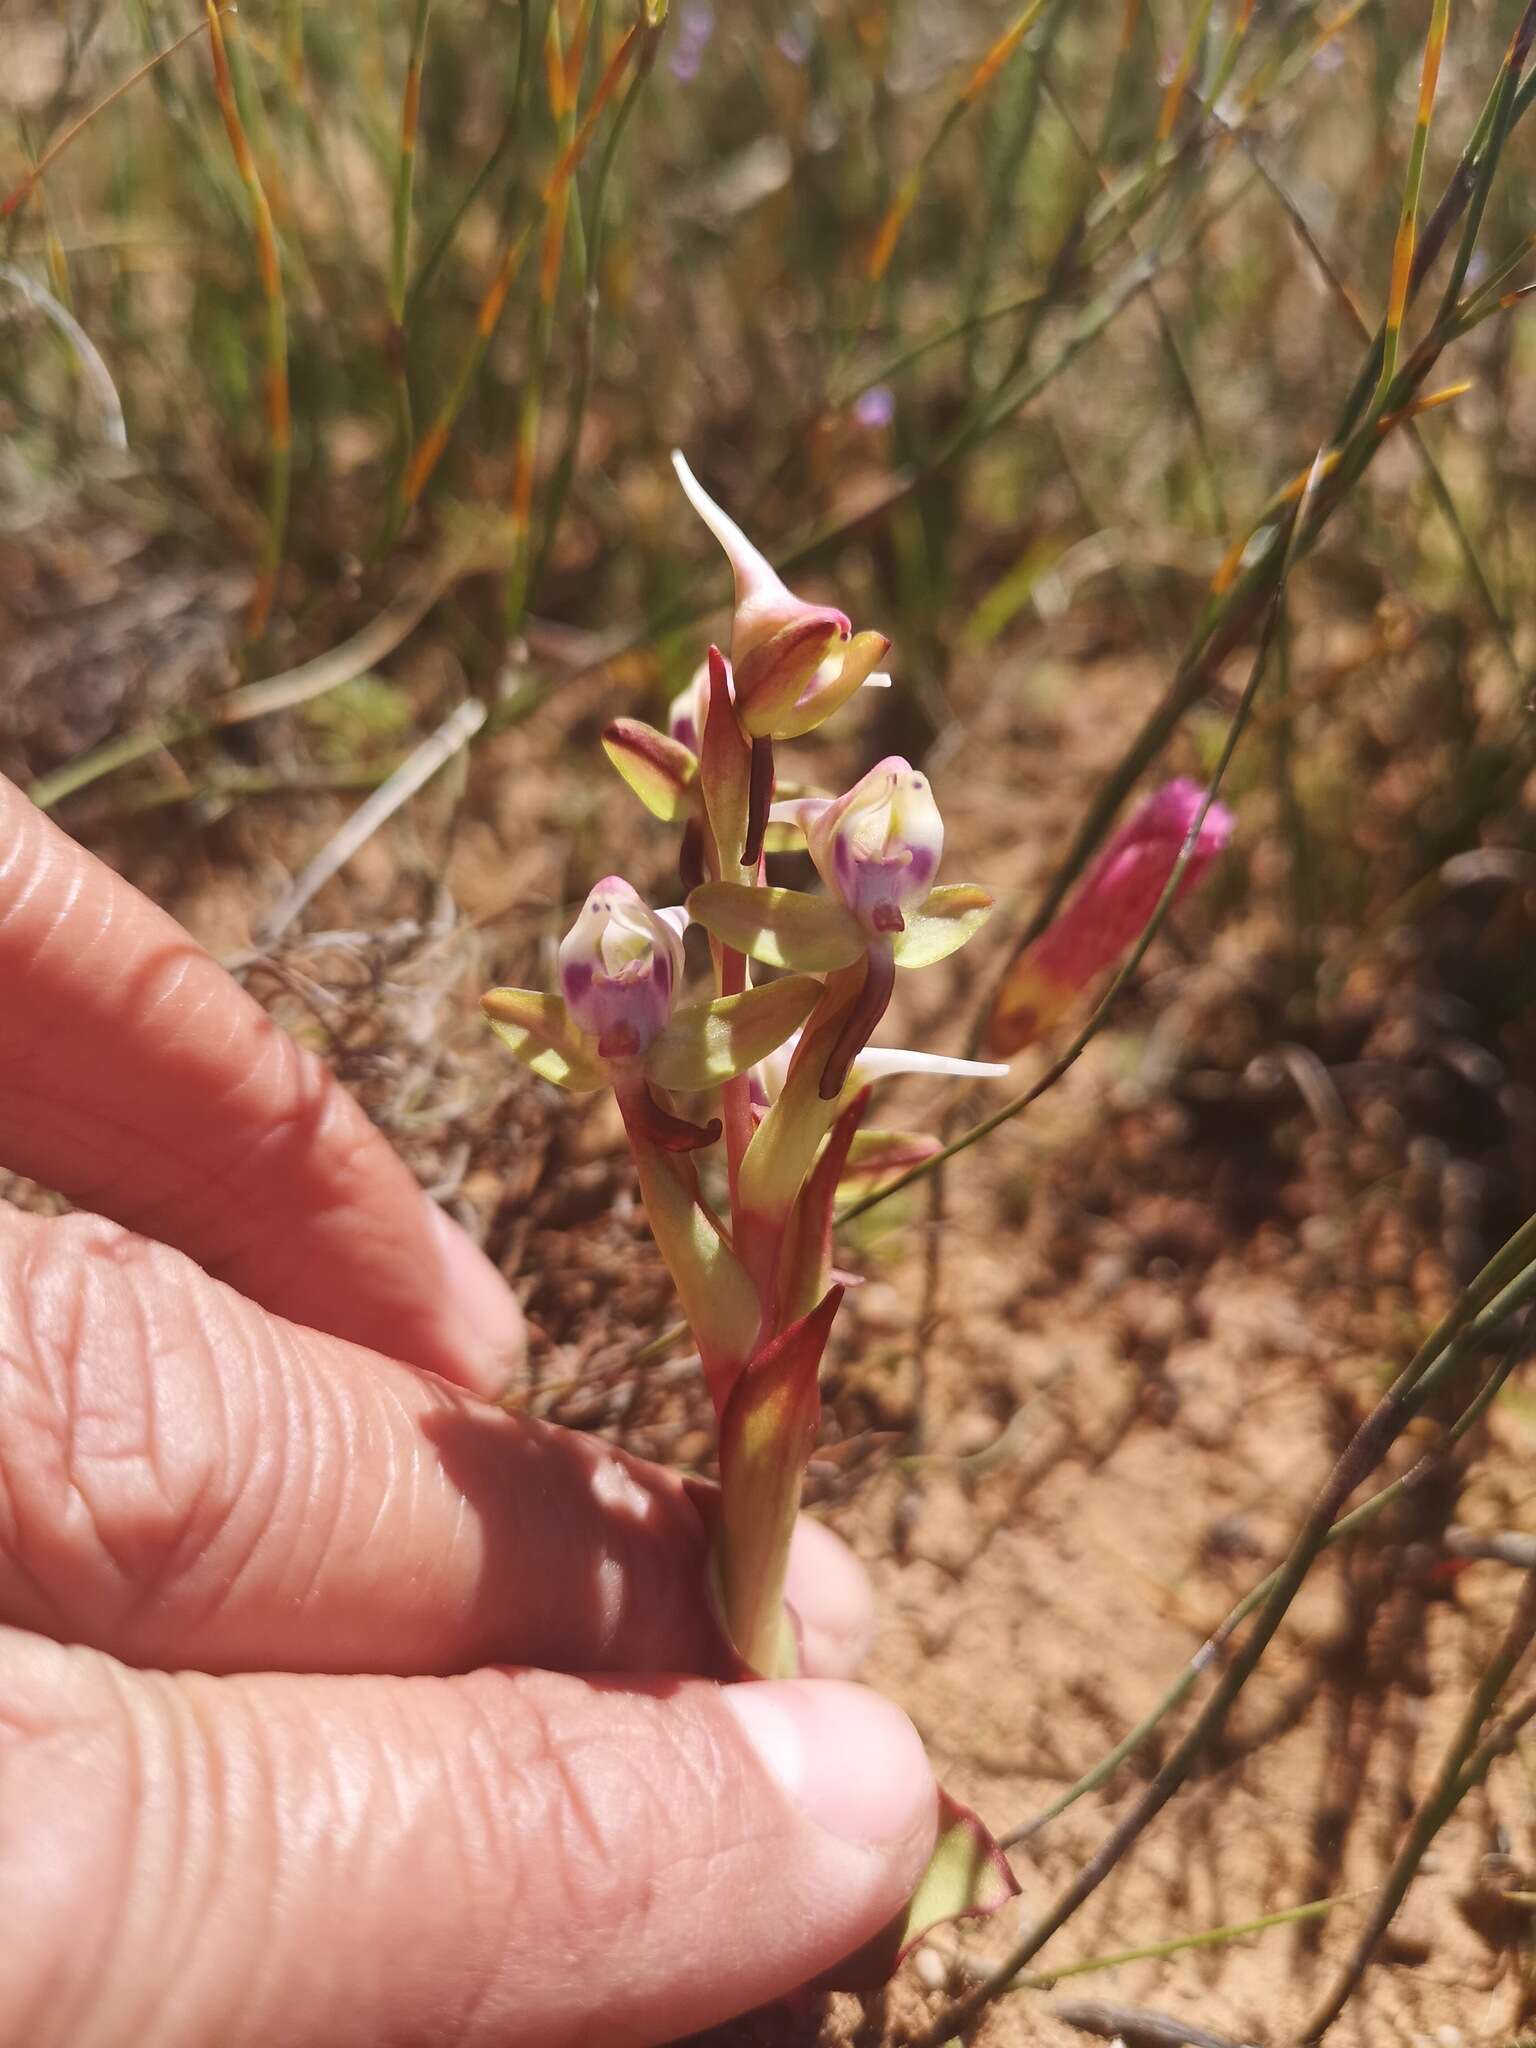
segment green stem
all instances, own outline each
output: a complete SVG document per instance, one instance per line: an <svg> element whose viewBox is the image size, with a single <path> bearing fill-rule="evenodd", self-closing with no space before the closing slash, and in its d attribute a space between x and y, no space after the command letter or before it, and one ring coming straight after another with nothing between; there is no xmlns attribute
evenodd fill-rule
<svg viewBox="0 0 1536 2048"><path fill-rule="evenodd" d="M1409 300L1423 170L1440 63L1448 26L1450 0L1434 0L1422 66L1420 96L1405 182L1383 337L1380 372L1372 410L1382 412L1395 375L1400 332Z"/></svg>
<svg viewBox="0 0 1536 2048"><path fill-rule="evenodd" d="M408 256L422 76L431 0L416 0L402 99L399 154L393 198L391 247L388 286L389 329L387 351L395 398L399 459L402 466L409 460L413 439L412 407L406 361L405 324Z"/></svg>
<svg viewBox="0 0 1536 2048"><path fill-rule="evenodd" d="M661 29L647 30L631 81L618 107L594 177L585 242L586 281L576 339L577 380L570 404L564 447L549 488L542 518L542 533L530 585L537 587L571 488L595 373L606 201L609 182L621 142L659 51Z"/></svg>
<svg viewBox="0 0 1536 2048"><path fill-rule="evenodd" d="M1458 301L1477 242L1502 150L1517 114L1519 76L1536 35L1536 5L1527 5L1514 33L1484 115L1487 131L1486 145L1481 152L1476 180L1462 233L1436 318L1445 321Z"/></svg>
<svg viewBox="0 0 1536 2048"><path fill-rule="evenodd" d="M545 222L540 269L517 429L512 514L512 559L505 586L505 631L510 642L520 632L526 613L533 571L532 508L543 392L551 344L571 192L568 181L551 198ZM568 81L556 123L556 156L562 158L575 136L578 80ZM546 26L546 60L552 74L565 68L558 6L551 7Z"/></svg>
<svg viewBox="0 0 1536 2048"><path fill-rule="evenodd" d="M1357 1902L1360 1894L1350 1893L1317 1900L1269 1913L1247 1921L1089 1958L1052 1972L1022 1972L1014 1979L1013 1989L1048 1990L1070 1979L1141 1961L1162 1960L1187 1951L1225 1946L1237 1940L1281 1926L1300 1924L1325 1917L1341 1906Z"/></svg>
<svg viewBox="0 0 1536 2048"><path fill-rule="evenodd" d="M521 0L518 10L519 31L513 81L509 96L511 109L499 137L434 240L410 285L406 306L407 321L433 283L467 213L500 168L525 126L532 0ZM514 217L511 204L503 211L502 230L509 231Z"/></svg>

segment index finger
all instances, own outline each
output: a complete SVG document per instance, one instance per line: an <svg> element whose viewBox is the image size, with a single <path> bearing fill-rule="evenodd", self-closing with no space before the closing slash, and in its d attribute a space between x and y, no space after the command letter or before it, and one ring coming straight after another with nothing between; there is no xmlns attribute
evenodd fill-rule
<svg viewBox="0 0 1536 2048"><path fill-rule="evenodd" d="M492 1393L503 1385L523 1339L522 1315L500 1276L458 1227L427 1199L397 1155L319 1060L292 1041L178 924L49 822L12 784L0 779L0 1161L97 1212L187 1253L208 1271L275 1312Z"/></svg>

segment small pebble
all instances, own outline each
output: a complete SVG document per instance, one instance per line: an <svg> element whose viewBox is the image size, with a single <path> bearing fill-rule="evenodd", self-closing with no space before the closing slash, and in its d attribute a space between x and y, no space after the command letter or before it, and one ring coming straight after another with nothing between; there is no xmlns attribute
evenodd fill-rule
<svg viewBox="0 0 1536 2048"><path fill-rule="evenodd" d="M995 1443L1000 1433L1000 1425L994 1417L983 1410L973 1408L964 1411L953 1419L947 1432L948 1440L945 1447L957 1456L964 1457L974 1455L985 1450Z"/></svg>
<svg viewBox="0 0 1536 2048"><path fill-rule="evenodd" d="M921 1946L915 1951L912 1960L914 1970L924 1988L932 1992L942 1991L948 1983L949 1969L943 1957L933 1947Z"/></svg>

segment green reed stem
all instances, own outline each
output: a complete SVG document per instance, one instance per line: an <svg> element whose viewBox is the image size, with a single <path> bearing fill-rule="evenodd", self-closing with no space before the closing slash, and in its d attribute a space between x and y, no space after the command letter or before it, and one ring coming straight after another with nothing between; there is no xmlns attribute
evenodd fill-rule
<svg viewBox="0 0 1536 2048"><path fill-rule="evenodd" d="M246 622L247 640L258 641L265 633L283 559L291 475L292 441L288 372L287 320L281 259L270 208L239 111L220 12L212 0L204 0L213 66L215 95L245 195L257 247L259 274L265 309L265 378L264 409L268 446L268 478L265 534Z"/></svg>
<svg viewBox="0 0 1536 2048"><path fill-rule="evenodd" d="M518 41L510 96L510 110L499 137L433 241L410 286L406 303L407 320L430 289L469 211L498 172L526 126L528 84L531 74L530 56L532 0L522 0L518 8ZM503 212L503 231L509 230L513 216L510 204Z"/></svg>
<svg viewBox="0 0 1536 2048"><path fill-rule="evenodd" d="M392 228L388 286L389 330L387 340L387 353L395 400L399 460L402 466L409 461L414 437L405 330L408 258L422 79L431 0L416 0L402 99L399 152L392 207Z"/></svg>
<svg viewBox="0 0 1536 2048"><path fill-rule="evenodd" d="M1395 374L1401 330L1410 295L1424 162L1449 18L1449 0L1433 0L1431 20L1424 51L1417 115L1411 145L1393 261L1374 410L1382 411Z"/></svg>
<svg viewBox="0 0 1536 2048"><path fill-rule="evenodd" d="M1479 161L1477 176L1463 228L1436 319L1446 319L1458 302L1481 228L1496 171L1516 113L1519 76L1536 35L1536 10L1527 8L1514 32L1492 94L1488 117L1488 136Z"/></svg>
<svg viewBox="0 0 1536 2048"><path fill-rule="evenodd" d="M577 376L570 404L564 446L549 488L542 518L542 534L530 584L537 587L572 485L595 374L602 280L601 271L608 186L624 136L661 48L661 25L645 29L628 89L618 105L593 181L585 241L586 281L575 345Z"/></svg>
<svg viewBox="0 0 1536 2048"><path fill-rule="evenodd" d="M551 197L545 220L539 277L519 410L511 509L512 557L505 588L504 621L509 641L521 631L532 578L532 516L540 419L563 257L570 192L567 181ZM584 55L584 39L591 26L596 0L589 0L584 20L575 32L582 40L574 77L562 41L558 7L551 6L546 25L545 62L559 154L563 157L574 141L580 56Z"/></svg>
<svg viewBox="0 0 1536 2048"><path fill-rule="evenodd" d="M303 0L285 0L284 13L283 63L286 80L291 91L298 92L303 84L304 60Z"/></svg>
<svg viewBox="0 0 1536 2048"><path fill-rule="evenodd" d="M1360 1893L1347 1893L1279 1910L1246 1921L1085 1959L1052 1972L1022 1972L1013 1980L1012 1989L1049 1990L1070 1979L1141 1961L1163 1960L1187 1951L1228 1946L1234 1941L1281 1926L1300 1924L1324 1918L1343 1905L1359 1902Z"/></svg>

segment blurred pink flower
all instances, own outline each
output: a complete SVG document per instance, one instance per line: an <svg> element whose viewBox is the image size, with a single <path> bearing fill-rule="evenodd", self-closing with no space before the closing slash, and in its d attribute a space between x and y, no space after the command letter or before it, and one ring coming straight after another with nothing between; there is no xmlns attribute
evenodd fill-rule
<svg viewBox="0 0 1536 2048"><path fill-rule="evenodd" d="M1202 787L1190 778L1178 778L1144 800L1110 839L1061 913L1012 966L996 1001L989 1028L989 1049L1004 1058L1020 1050L1067 1009L1075 995L1136 942L1156 906L1205 797ZM1235 823L1229 810L1217 801L1210 806L1178 889L1181 900L1197 883L1229 840Z"/></svg>

